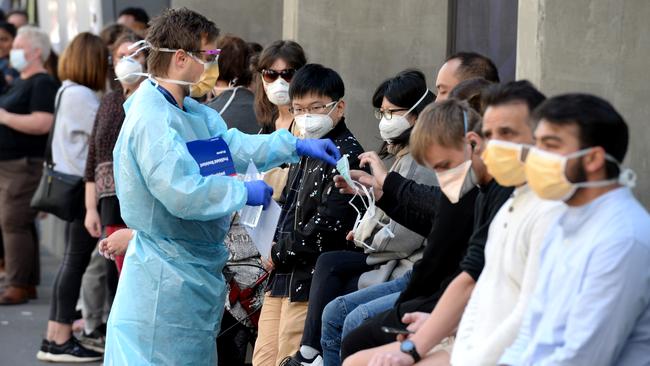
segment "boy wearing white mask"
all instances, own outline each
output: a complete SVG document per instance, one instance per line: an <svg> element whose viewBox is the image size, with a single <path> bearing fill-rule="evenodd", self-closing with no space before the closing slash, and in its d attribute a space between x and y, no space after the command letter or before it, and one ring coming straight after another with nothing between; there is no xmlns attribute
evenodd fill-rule
<svg viewBox="0 0 650 366"><path fill-rule="evenodd" d="M531 149L526 159L525 173L529 186L541 198L566 202L568 209L550 230L542 248L539 279L517 339L500 360L501 365L647 365L650 353L650 230L650 217L630 191L635 179L633 172L620 168L628 147L628 127L620 115L606 100L587 94L567 94L551 98L536 110L533 118L540 123L535 131L536 147Z"/></svg>
<svg viewBox="0 0 650 366"><path fill-rule="evenodd" d="M303 158L296 164L291 165L286 186L283 195L283 206L271 254L274 269L268 287L269 292L265 298L259 321L259 334L253 357L253 366L274 366L298 350L305 320L312 276L318 256L326 251L354 249L354 245L346 240L346 235L353 227L357 213L349 203L350 198L334 188L333 178L336 173L336 167L310 158ZM345 122L344 83L334 70L315 64L309 64L302 67L293 77L289 91L291 107L301 138L319 138L332 140L343 155L347 154L351 168L358 168L359 162L357 156L363 152L363 148L348 129ZM363 207L358 201L356 206Z"/></svg>

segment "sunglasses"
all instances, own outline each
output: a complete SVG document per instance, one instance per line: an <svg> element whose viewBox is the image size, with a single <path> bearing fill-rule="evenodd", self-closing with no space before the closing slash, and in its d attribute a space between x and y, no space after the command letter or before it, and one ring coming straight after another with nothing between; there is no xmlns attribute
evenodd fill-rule
<svg viewBox="0 0 650 366"><path fill-rule="evenodd" d="M285 81L290 82L294 75L296 70L291 68L290 69L286 69L279 71L268 69L263 69L261 72L263 78L267 83L271 83L275 81L280 77Z"/></svg>

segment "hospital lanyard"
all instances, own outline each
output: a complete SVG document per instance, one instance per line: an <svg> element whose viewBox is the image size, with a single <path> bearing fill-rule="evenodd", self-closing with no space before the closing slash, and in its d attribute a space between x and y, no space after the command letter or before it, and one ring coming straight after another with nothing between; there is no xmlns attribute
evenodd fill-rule
<svg viewBox="0 0 650 366"><path fill-rule="evenodd" d="M166 89L160 85L155 86L163 95L168 102L175 106L184 111L186 111L184 107L182 109L179 105L171 93Z"/></svg>

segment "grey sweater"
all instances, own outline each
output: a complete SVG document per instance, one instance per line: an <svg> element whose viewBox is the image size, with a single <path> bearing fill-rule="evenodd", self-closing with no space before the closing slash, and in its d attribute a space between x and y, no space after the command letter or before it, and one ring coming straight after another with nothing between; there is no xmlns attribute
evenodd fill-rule
<svg viewBox="0 0 650 366"><path fill-rule="evenodd" d="M408 229L392 220L381 210L377 208L374 216L370 217L368 213L363 217L359 228L355 233L355 239L363 241L375 250L366 248L367 258L367 264L374 266L374 269L361 275L358 284L360 289L399 277L412 268L413 264L421 257L426 243L426 238ZM434 172L417 164L413 159L409 151L405 148L397 154L395 162L390 170L395 172L408 179L413 179L416 183L434 186L438 184ZM390 237L389 230L393 233L394 237ZM387 225L385 226L378 223L380 222Z"/></svg>

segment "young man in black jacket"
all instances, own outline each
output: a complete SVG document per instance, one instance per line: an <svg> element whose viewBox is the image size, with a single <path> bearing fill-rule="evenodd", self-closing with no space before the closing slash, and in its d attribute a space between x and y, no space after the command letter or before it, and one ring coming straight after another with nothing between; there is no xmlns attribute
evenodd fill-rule
<svg viewBox="0 0 650 366"><path fill-rule="evenodd" d="M284 203L271 255L274 268L263 305L259 322L259 333L253 357L254 366L276 365L284 358L293 354L298 350L303 329L312 277L318 256L325 251L354 249L354 245L346 241L346 235L353 227L357 214L349 203L351 197L341 194L334 186L333 178L336 173L335 167L313 159L303 158L299 163L291 166L283 196ZM348 154L351 170L359 167L358 155L364 150L345 124L344 83L334 70L315 64L311 64L302 67L294 76L289 91L295 122L304 138L330 138L343 155ZM362 207L362 203L357 203L357 207Z"/></svg>
<svg viewBox="0 0 650 366"><path fill-rule="evenodd" d="M464 103L454 100L448 100L429 107L423 111L416 129L413 133L411 146L414 158L436 171L444 196L439 201L432 231L429 235L430 244L424 254L423 258L414 268L411 280L396 302L395 307L370 319L349 334L343 341L341 351L342 360L355 352L389 343L395 340L395 334L383 333L381 326L405 329L407 325L404 318L407 313L432 311L443 294L450 291L461 294L453 298L463 301L465 293L469 297L473 284L480 274L484 263L483 249L487 238L488 228L495 214L511 194L512 189L499 186L488 173L480 158L484 142L477 132L480 125L480 117ZM361 160L372 165L376 181L381 182L376 188L381 189L381 198L377 203L393 219L414 230L424 230L431 225L421 213L424 202L431 202L434 196L422 187L400 177L385 174L378 160L372 156L362 155ZM467 208L466 203L470 201L474 194L473 216L457 209ZM468 216L473 218L471 223L466 221ZM359 364L369 361L364 358Z"/></svg>

